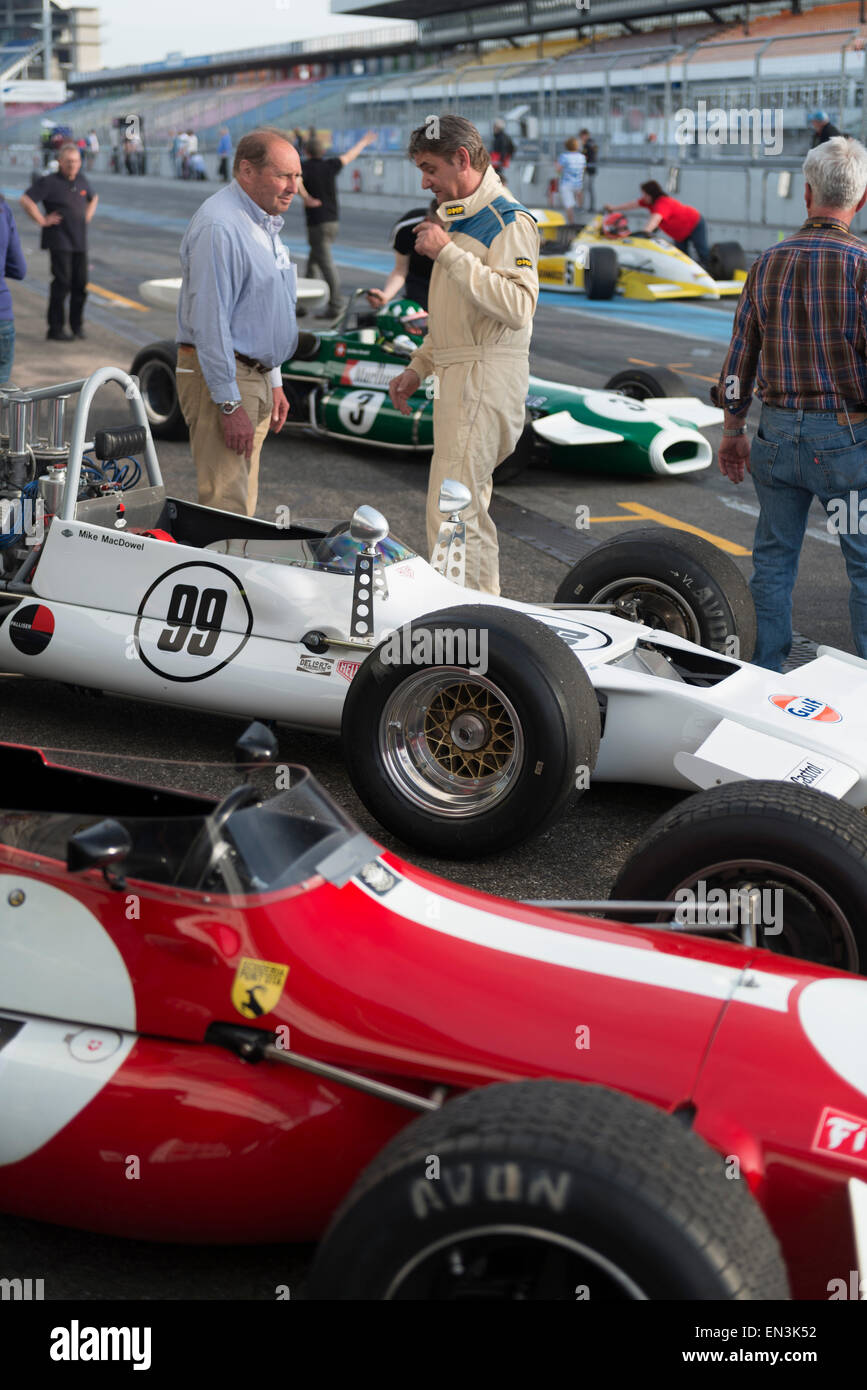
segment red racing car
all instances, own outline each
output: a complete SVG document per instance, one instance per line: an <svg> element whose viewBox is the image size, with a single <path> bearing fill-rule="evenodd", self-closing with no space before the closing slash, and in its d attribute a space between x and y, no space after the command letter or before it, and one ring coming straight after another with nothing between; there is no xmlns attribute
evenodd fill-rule
<svg viewBox="0 0 867 1390"><path fill-rule="evenodd" d="M17 803L0 818L0 1205L8 1213L119 1235L180 1242L321 1242L305 1292L323 1299L731 1299L824 1298L867 1262L867 980L758 949L647 926L630 926L488 897L429 875L385 852L358 830L302 768L251 766L224 798L162 790L53 765L37 749L0 747L4 792ZM251 765L270 756L262 727L247 733L244 756ZM819 822L830 799L803 789L803 804ZM743 783L697 797L744 798Z"/></svg>

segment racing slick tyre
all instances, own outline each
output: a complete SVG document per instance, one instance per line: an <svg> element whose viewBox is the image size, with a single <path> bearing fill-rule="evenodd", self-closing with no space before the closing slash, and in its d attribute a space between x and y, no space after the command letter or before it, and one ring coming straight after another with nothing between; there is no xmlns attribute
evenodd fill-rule
<svg viewBox="0 0 867 1390"><path fill-rule="evenodd" d="M863 812L810 787L785 782L750 780L731 783L690 796L655 823L637 846L616 880L613 898L682 902L678 925L700 932L703 917L710 927L731 921L733 939L746 939L753 917L756 943L777 953L835 968L863 973L867 967L867 926L863 917L867 894L867 820ZM761 889L761 898L753 897L752 909L747 895L750 889Z"/></svg>
<svg viewBox="0 0 867 1390"><path fill-rule="evenodd" d="M651 370L635 367L617 373L605 383L604 390L615 391L637 400L662 397L682 397L689 394L686 384L681 376L667 368L660 367Z"/></svg>
<svg viewBox="0 0 867 1390"><path fill-rule="evenodd" d="M612 298L616 291L619 270L616 252L612 247L590 247L587 268L584 273L584 288L588 299L606 300Z"/></svg>
<svg viewBox="0 0 867 1390"><path fill-rule="evenodd" d="M510 609L472 605L443 610L408 623L380 643L353 677L343 711L341 733L344 759L358 797L385 828L420 851L467 859L506 849L544 830L559 814L574 792L585 786L598 758L600 717L596 696L586 672L564 641L541 622Z"/></svg>
<svg viewBox="0 0 867 1390"><path fill-rule="evenodd" d="M756 643L756 615L748 584L732 560L707 540L687 533L641 527L599 544L572 568L555 593L554 603L613 604L615 614L682 637L718 652L749 662Z"/></svg>
<svg viewBox="0 0 867 1390"><path fill-rule="evenodd" d="M747 265L745 252L741 244L734 241L713 244L710 248L707 265L708 274L715 280L732 280L736 270L746 270Z"/></svg>
<svg viewBox="0 0 867 1390"><path fill-rule="evenodd" d="M188 438L188 428L179 404L175 373L177 357L176 344L168 339L147 345L136 356L130 368L130 374L139 378L141 393L152 435L156 438L179 440Z"/></svg>
<svg viewBox="0 0 867 1390"><path fill-rule="evenodd" d="M599 1086L547 1079L483 1085L405 1127L364 1171L334 1217L315 1258L304 1296L312 1299L570 1301L787 1299L787 1275L776 1239L746 1183L727 1181L723 1157L676 1119L646 1103Z"/></svg>

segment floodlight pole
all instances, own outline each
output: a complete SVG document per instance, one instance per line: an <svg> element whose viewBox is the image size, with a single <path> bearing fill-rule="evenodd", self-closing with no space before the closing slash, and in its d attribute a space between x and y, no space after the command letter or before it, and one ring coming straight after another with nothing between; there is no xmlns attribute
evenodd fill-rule
<svg viewBox="0 0 867 1390"><path fill-rule="evenodd" d="M42 0L42 30L43 52L43 74L44 80L50 80L51 74L52 23L51 8L51 0Z"/></svg>

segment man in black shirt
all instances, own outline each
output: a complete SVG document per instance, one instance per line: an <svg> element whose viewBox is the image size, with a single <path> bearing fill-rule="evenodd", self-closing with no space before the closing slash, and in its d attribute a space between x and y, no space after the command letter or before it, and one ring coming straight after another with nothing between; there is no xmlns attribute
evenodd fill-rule
<svg viewBox="0 0 867 1390"><path fill-rule="evenodd" d="M34 182L20 200L22 208L42 229L41 247L50 251L52 280L48 309L48 339L62 341L85 337L82 322L87 280L87 248L86 229L94 214L98 199L81 170L81 156L77 145L66 143L59 152L57 173L45 175ZM64 329L66 296L70 296L69 316L71 333ZM40 211L39 203L43 204L45 212Z"/></svg>
<svg viewBox="0 0 867 1390"><path fill-rule="evenodd" d="M427 208L415 208L403 216L392 229L392 244L395 254L395 264L383 288L370 290L367 295L368 302L377 309L401 295L416 302L427 310L430 278L434 263L430 257L419 254L415 248L414 228L424 220L436 221L437 202L435 198Z"/></svg>
<svg viewBox="0 0 867 1390"><path fill-rule="evenodd" d="M331 246L338 232L339 220L336 180L342 169L356 158L364 148L376 139L376 132L370 131L344 154L325 158L322 142L316 137L308 139L306 146L307 157L302 163L303 190L316 206L304 201L310 251L306 272L306 277L314 277L318 272L328 285L330 298L329 305L315 317L326 319L336 317L343 309L338 276L332 257Z"/></svg>
<svg viewBox="0 0 867 1390"><path fill-rule="evenodd" d="M827 112L823 110L818 110L813 112L808 116L808 120L814 132L811 149L832 138L841 135L839 129L831 123Z"/></svg>

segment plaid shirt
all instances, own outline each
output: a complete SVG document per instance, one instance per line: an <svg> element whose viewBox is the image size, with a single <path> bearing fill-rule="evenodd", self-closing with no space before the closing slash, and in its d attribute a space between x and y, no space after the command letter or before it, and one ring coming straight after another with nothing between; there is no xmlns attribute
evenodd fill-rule
<svg viewBox="0 0 867 1390"><path fill-rule="evenodd" d="M867 246L841 222L830 217L809 218L797 233L765 251L750 268L736 311L732 339L718 384L709 393L715 404L744 419L751 405L754 382L760 399L768 405L790 409L841 410L844 404L867 408Z"/></svg>

